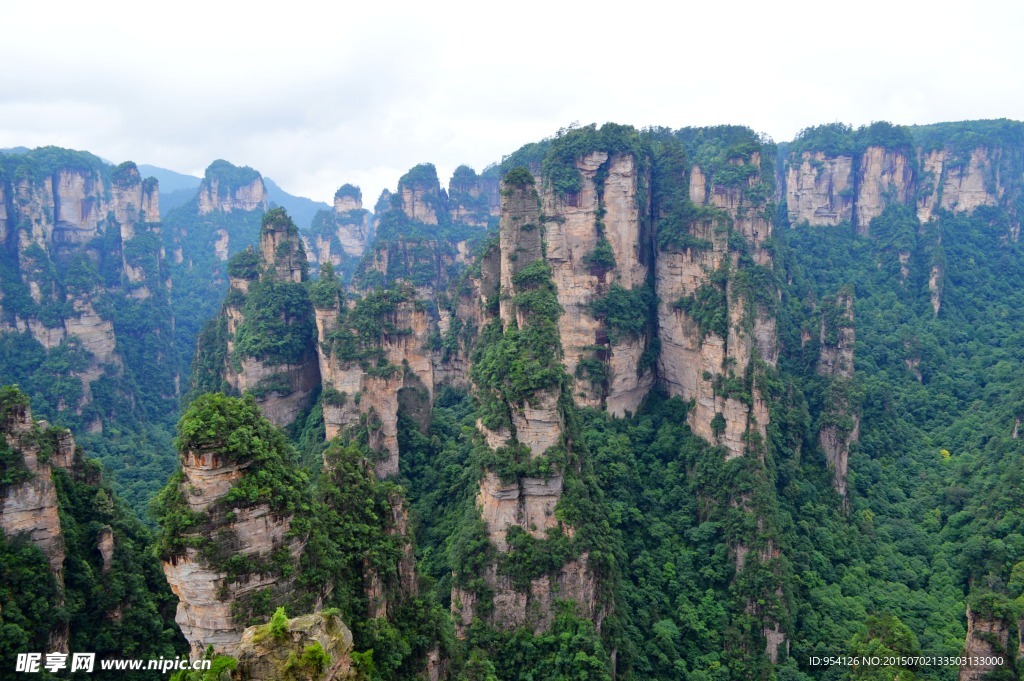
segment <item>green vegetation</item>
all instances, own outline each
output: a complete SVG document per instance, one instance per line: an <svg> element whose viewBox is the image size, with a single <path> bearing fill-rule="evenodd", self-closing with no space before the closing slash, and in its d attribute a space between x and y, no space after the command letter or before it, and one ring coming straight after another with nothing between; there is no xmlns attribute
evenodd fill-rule
<svg viewBox="0 0 1024 681"><path fill-rule="evenodd" d="M251 247L237 253L228 261L227 272L230 277L251 281L259 278L260 270L260 256Z"/></svg>
<svg viewBox="0 0 1024 681"><path fill-rule="evenodd" d="M520 329L514 324L503 330L500 320L495 320L482 330L480 338L473 352L471 374L483 404L484 424L495 430L508 422L507 405L519 405L539 391L553 390L559 393L565 374L561 361L557 321L562 312L551 277L551 268L542 260L537 260L512 276L516 292L512 302L528 315L529 322Z"/></svg>
<svg viewBox="0 0 1024 681"><path fill-rule="evenodd" d="M604 296L593 301L591 305L594 316L606 322L609 332L609 340L614 344L629 337L640 337L653 315L654 297L653 292L647 287L627 289L618 284L612 284Z"/></svg>
<svg viewBox="0 0 1024 681"><path fill-rule="evenodd" d="M583 189L582 176L576 165L577 160L586 155L595 152L605 152L609 155L629 153L633 155L641 169L646 165L648 155L643 135L633 127L606 122L599 130L595 124L582 127L572 127L560 130L552 140L541 164L542 174L545 184L550 186L558 194L578 193ZM526 165L519 159L519 165Z"/></svg>
<svg viewBox="0 0 1024 681"><path fill-rule="evenodd" d="M583 262L589 266L601 276L615 268L616 264L614 252L610 243L603 235L598 240L593 251L587 254L583 258Z"/></svg>
<svg viewBox="0 0 1024 681"><path fill-rule="evenodd" d="M350 198L355 200L361 202L362 196L360 188L351 184L347 183L338 188L334 196L335 199L344 198Z"/></svg>
<svg viewBox="0 0 1024 681"><path fill-rule="evenodd" d="M399 179L399 186L418 190L437 191L439 186L439 182L435 166L430 163L423 163L415 166L411 169Z"/></svg>
<svg viewBox="0 0 1024 681"><path fill-rule="evenodd" d="M206 182L210 183L214 181L218 181L218 193L222 195L227 194L234 190L251 184L262 177L259 172L247 166L236 166L225 160L219 159L211 163L207 168L204 175Z"/></svg>
<svg viewBox="0 0 1024 681"><path fill-rule="evenodd" d="M21 154L0 154L0 173L10 179L15 180L27 179L34 182L41 182L62 170L83 171L107 180L111 174L111 167L100 158L88 152L78 151L51 146L37 148Z"/></svg>
<svg viewBox="0 0 1024 681"><path fill-rule="evenodd" d="M388 367L384 346L386 339L409 334L412 330L399 327L396 323L400 307L404 304L421 304L414 301L415 291L410 286L406 286L372 290L363 297L357 300L352 308L341 310L337 328L328 334L325 343L336 357L344 362L359 362L366 370L375 369L382 370Z"/></svg>
<svg viewBox="0 0 1024 681"><path fill-rule="evenodd" d="M186 643L173 625L174 599L166 584L159 562L150 552L151 536L100 475L100 465L77 449L71 469L45 468L35 475L52 475L65 557L63 564L64 586L63 591L52 575L49 560L27 535L5 536L0 532L0 659L12 665L16 653L48 650L51 632L64 626L70 629L70 649L95 651L100 658L130 655L140 657L175 656L182 653ZM28 408L28 396L12 387L0 388L0 461L8 463L11 457L23 458L22 452L8 445L7 415L14 409ZM64 431L35 425L34 429L16 440L19 446L36 448L40 462L48 461ZM100 537L108 534L115 548L107 563L97 548ZM17 480L7 480L5 484L16 485L34 477L22 468L23 473ZM113 678L101 673L96 678Z"/></svg>
<svg viewBox="0 0 1024 681"><path fill-rule="evenodd" d="M272 364L298 364L313 357L315 352L315 331L313 307L306 284L270 279L251 283L242 308L243 321L235 335L235 358L251 357Z"/></svg>
<svg viewBox="0 0 1024 681"><path fill-rule="evenodd" d="M694 294L680 298L674 304L675 308L682 310L697 324L703 337L713 334L723 339L728 338L728 327L729 321L727 299L721 283L711 282L701 285Z"/></svg>

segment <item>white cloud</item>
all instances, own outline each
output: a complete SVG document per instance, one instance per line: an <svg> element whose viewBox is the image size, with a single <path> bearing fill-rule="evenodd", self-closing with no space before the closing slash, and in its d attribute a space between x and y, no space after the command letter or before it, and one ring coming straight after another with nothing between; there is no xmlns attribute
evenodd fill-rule
<svg viewBox="0 0 1024 681"><path fill-rule="evenodd" d="M838 120L858 124L885 119L900 123L1024 116L1024 92L1010 83L1024 53L1016 32L1024 22L1024 4L991 1L963 4L869 0L853 5L800 1L662 4L644 0L627 3L411 3L215 3L191 1L158 7L130 2L5 3L0 12L6 35L0 46L0 146L56 144L86 149L115 161L129 159L196 173L217 157L255 167L292 192L327 201L344 181L362 184L367 205L414 163L434 161L444 181L460 162L478 168L573 121L680 126L739 122L784 141L806 126Z"/></svg>

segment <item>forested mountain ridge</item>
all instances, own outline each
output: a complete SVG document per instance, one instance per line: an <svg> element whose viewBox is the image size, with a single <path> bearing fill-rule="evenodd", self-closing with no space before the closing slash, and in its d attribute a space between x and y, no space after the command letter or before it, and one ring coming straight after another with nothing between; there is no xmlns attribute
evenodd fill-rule
<svg viewBox="0 0 1024 681"><path fill-rule="evenodd" d="M429 163L415 167L366 216L357 188L344 186L306 238L280 210L265 214L258 248L231 236L224 307L202 334L186 400L196 406L180 424L182 472L160 496L164 568L181 599L178 618L197 655L206 646L251 660L244 633L282 605L291 616L333 607L352 630L351 672L372 678L659 678L840 677L851 669L811 667L810 656L841 653L1002 657L1003 665L964 664L961 679L1018 675L1024 539L1019 522L1020 324L1024 272L1018 240L1024 166L1024 126L1008 120L927 126L821 126L779 146L741 127L641 131L617 125L571 129L518 151L482 175L460 168L445 193ZM851 674L951 679L956 666L897 666ZM200 395L219 390L251 396L242 401ZM285 428L291 442L275 437L265 418ZM230 535L230 556L209 548ZM240 437L217 430L237 421Z"/></svg>

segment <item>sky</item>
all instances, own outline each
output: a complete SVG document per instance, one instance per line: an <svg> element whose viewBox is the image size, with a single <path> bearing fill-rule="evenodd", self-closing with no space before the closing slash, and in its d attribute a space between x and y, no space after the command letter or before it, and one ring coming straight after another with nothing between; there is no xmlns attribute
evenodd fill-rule
<svg viewBox="0 0 1024 681"><path fill-rule="evenodd" d="M444 184L462 162L479 170L528 142L540 140L573 123L625 122L639 127L741 124L785 142L805 127L839 120L857 126L881 119L904 124L987 118L1024 119L1024 43L1017 35L1024 24L1024 2L867 0L849 4L817 1L575 2L520 0L492 2L221 2L182 0L168 3L0 1L0 147L56 145L87 150L115 162L134 160L198 176L216 158L256 168L291 193L330 202L337 187L349 181L362 187L366 205L416 163L433 162Z"/></svg>

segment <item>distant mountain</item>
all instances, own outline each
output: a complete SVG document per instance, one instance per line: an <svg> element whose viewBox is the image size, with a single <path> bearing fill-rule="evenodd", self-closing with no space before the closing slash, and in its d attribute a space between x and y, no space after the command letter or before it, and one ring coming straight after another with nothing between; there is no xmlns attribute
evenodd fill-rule
<svg viewBox="0 0 1024 681"><path fill-rule="evenodd" d="M151 176L159 180L161 213L165 215L171 210L195 198L201 178L154 166L144 164L139 166L139 171L144 177ZM324 202L319 202L303 197L293 195L285 191L271 179L264 177L268 198L271 203L285 208L296 224L303 228L309 227L316 212L320 210L330 210L331 206ZM16 150L10 150L11 153L20 153Z"/></svg>
<svg viewBox="0 0 1024 681"><path fill-rule="evenodd" d="M144 177L152 176L158 179L161 195L181 190L190 190L194 193L197 189L200 183L202 178L146 164L141 164L138 166L140 174Z"/></svg>
<svg viewBox="0 0 1024 681"><path fill-rule="evenodd" d="M320 210L332 210L332 206L324 202L314 201L308 198L291 195L269 178L264 177L264 181L267 191L267 196L271 203L284 208L296 224L303 229L309 228L316 213Z"/></svg>

